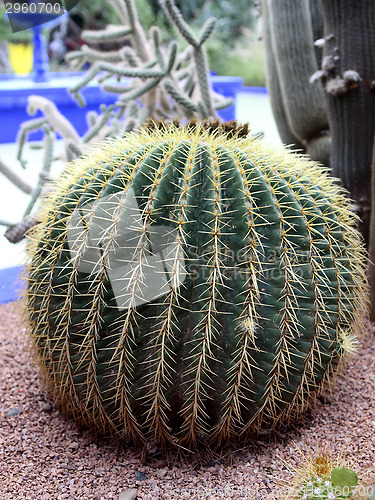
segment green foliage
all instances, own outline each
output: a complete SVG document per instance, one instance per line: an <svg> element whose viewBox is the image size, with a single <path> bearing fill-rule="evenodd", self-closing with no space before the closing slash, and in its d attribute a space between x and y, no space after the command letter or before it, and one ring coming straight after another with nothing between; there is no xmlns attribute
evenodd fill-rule
<svg viewBox="0 0 375 500"><path fill-rule="evenodd" d="M84 29L97 29L108 24L116 24L118 21L118 15L110 3L106 0L79 0L73 9L71 9L70 14L72 16L79 14L82 16Z"/></svg>
<svg viewBox="0 0 375 500"><path fill-rule="evenodd" d="M206 0L176 0L176 6L180 11L185 21L190 22L198 17L200 11L205 3L207 3ZM150 6L155 17L159 17L162 11L161 4L160 0L146 0L149 5ZM164 20L163 24L166 22Z"/></svg>
<svg viewBox="0 0 375 500"><path fill-rule="evenodd" d="M242 38L244 31L248 30L255 27L257 15L256 2L253 0L236 0L235 2L228 0L213 0L215 1L205 2L200 17L204 19L214 16L218 19L217 30L216 35L218 40L221 40L222 45L233 48Z"/></svg>
<svg viewBox="0 0 375 500"><path fill-rule="evenodd" d="M109 24L118 24L120 20L118 14L112 4L107 0L79 0L75 7L69 12L73 15L78 13L82 15L84 23L84 29L99 29ZM142 24L147 29L156 24L161 24L160 21L163 17L162 11L156 19L148 0L136 0L136 5L139 12L142 12Z"/></svg>
<svg viewBox="0 0 375 500"><path fill-rule="evenodd" d="M13 34L9 21L5 17L5 7L0 9L0 40L5 40L12 43L29 43L32 39L32 33L30 29L21 31Z"/></svg>
<svg viewBox="0 0 375 500"><path fill-rule="evenodd" d="M207 46L208 59L210 63L210 68L217 74L225 76L238 76L242 77L244 86L265 86L265 75L264 52L264 47L262 42L254 39L249 33L243 36L243 40L232 49L223 49L222 44L218 43L216 39L210 40Z"/></svg>
<svg viewBox="0 0 375 500"><path fill-rule="evenodd" d="M151 122L148 127L107 142L75 162L58 181L52 194L45 200L28 249L29 257L26 309L34 348L51 390L63 408L83 424L124 439L194 447L198 444L213 445L236 439L246 440L263 430L296 417L324 390L338 366L355 345L354 331L361 319L366 289L364 254L348 202L338 186L319 165L285 150L272 150L247 134L247 127L208 121L198 127L196 121L183 126Z"/></svg>
<svg viewBox="0 0 375 500"><path fill-rule="evenodd" d="M238 0L234 2L223 0L215 0L211 1L203 0L189 0L191 1L180 0L175 2L180 10L185 21L188 22L192 29L196 31L211 17L217 18L217 27L207 46L210 67L219 74L236 76L237 75L241 76L244 70L240 71L240 53L238 56L238 67L225 64L229 57L236 57L236 52L232 52L233 50L247 45L248 31L256 27L257 13L256 2L253 0ZM147 0L152 7L153 12L157 17L156 23L163 31L170 30L171 27L160 14L161 13L160 0ZM220 63L223 69L219 73L213 66ZM247 66L247 59L242 60L242 66ZM251 54L247 53L242 56L248 56ZM232 70L237 72L230 73Z"/></svg>

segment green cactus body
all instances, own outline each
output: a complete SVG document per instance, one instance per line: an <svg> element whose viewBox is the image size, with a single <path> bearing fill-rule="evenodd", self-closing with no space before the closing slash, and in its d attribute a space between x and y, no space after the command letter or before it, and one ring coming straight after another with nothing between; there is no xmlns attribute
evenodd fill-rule
<svg viewBox="0 0 375 500"><path fill-rule="evenodd" d="M126 134L123 139L107 141L95 151L75 161L43 205L41 217L30 241L26 311L34 347L50 386L60 405L80 422L124 438L194 446L199 443L218 443L233 439L244 439L302 412L327 383L341 360L353 345L353 323L357 323L365 304L364 253L348 203L336 184L321 167L284 149L273 151L262 142L232 131L233 138L213 126L167 126Z"/></svg>

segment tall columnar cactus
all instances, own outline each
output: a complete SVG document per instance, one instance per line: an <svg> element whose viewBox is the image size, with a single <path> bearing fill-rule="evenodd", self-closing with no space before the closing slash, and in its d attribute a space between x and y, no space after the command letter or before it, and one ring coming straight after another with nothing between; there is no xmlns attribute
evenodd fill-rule
<svg viewBox="0 0 375 500"><path fill-rule="evenodd" d="M246 439L266 428L295 417L321 392L355 341L353 324L358 323L365 301L364 255L353 216L339 187L318 164L283 149L274 151L247 134L247 127L207 122L203 125L155 124L102 144L98 149L75 161L44 203L42 214L29 243L29 260L25 309L36 354L51 389L59 404L80 422L124 438L194 446L199 443L218 443L233 439Z"/></svg>
<svg viewBox="0 0 375 500"><path fill-rule="evenodd" d="M310 79L320 67L319 52L314 47L314 39L322 35L323 25L319 0L301 0L297 2L291 2L287 0L262 0L266 54L266 66L267 86L270 92L271 103L279 133L282 141L306 152L315 160L329 166L330 148L330 141L328 129L328 119L323 88L320 81L312 85Z"/></svg>
<svg viewBox="0 0 375 500"><path fill-rule="evenodd" d="M344 5L338 0L322 1L324 20L324 36L323 54L325 63L321 76L326 95L332 143L331 152L331 165L333 174L341 179L343 186L350 191L351 196L356 202L356 211L362 220L360 230L368 244L369 238L369 223L371 207L371 166L375 129L375 60L374 56L375 34L375 16L374 3L370 0L347 1Z"/></svg>

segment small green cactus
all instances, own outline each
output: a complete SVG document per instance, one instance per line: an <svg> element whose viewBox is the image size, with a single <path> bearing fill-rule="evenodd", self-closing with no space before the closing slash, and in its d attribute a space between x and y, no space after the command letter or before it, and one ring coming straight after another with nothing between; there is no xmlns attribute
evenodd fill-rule
<svg viewBox="0 0 375 500"><path fill-rule="evenodd" d="M28 248L29 260L26 299L26 313L36 354L51 390L62 407L80 422L122 438L195 447L199 442L212 445L235 439L247 440L264 428L272 427L301 413L325 387L347 352L352 351L355 340L353 325L359 322L366 299L365 256L349 205L337 184L322 167L285 149L275 150L247 134L247 127L215 122L200 124L155 124L106 142L73 163L45 201Z"/></svg>
<svg viewBox="0 0 375 500"><path fill-rule="evenodd" d="M344 461L341 455L334 458L333 453L324 447L314 454L304 455L299 449L302 459L297 467L293 467L289 470L293 473L294 479L292 483L282 480L282 487L287 489L287 494L286 498L289 500L330 500L351 498L359 500L361 494L366 488L362 485L358 487L358 476L348 463L344 465ZM289 468L287 462L285 467Z"/></svg>
<svg viewBox="0 0 375 500"><path fill-rule="evenodd" d="M343 465L339 457L335 462L329 453L323 452L312 458L307 459L307 465L296 470L297 474L296 487L292 489L294 500L330 500L350 498L358 498L356 489L358 484L358 477L355 471L350 468Z"/></svg>
<svg viewBox="0 0 375 500"><path fill-rule="evenodd" d="M302 500L331 500L349 498L353 498L358 481L357 474L352 470L343 466L341 466L332 470L329 475L323 476L313 475L304 481L300 492L298 498Z"/></svg>

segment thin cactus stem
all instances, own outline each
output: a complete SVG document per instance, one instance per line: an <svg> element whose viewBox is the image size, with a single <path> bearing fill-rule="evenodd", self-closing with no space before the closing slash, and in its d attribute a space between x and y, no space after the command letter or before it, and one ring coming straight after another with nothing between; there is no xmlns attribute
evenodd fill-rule
<svg viewBox="0 0 375 500"><path fill-rule="evenodd" d="M3 175L19 189L26 194L31 194L33 190L33 188L25 181L0 159L0 173Z"/></svg>
<svg viewBox="0 0 375 500"><path fill-rule="evenodd" d="M148 44L146 35L142 27L139 22L137 11L135 5L134 0L124 0L126 6L129 22L132 29L132 39L131 39L133 47L137 52L142 61L147 62L150 58L150 54L147 49L149 45Z"/></svg>
<svg viewBox="0 0 375 500"><path fill-rule="evenodd" d="M176 66L176 70L178 70L191 61L192 57L192 48L193 47L189 46L181 52L177 57Z"/></svg>
<svg viewBox="0 0 375 500"><path fill-rule="evenodd" d="M83 31L81 36L84 41L91 43L96 43L112 41L119 41L126 40L131 33L132 35L132 30L131 28L108 25L105 29L101 30L93 31Z"/></svg>
<svg viewBox="0 0 375 500"><path fill-rule="evenodd" d="M192 70L192 66L186 68L184 68L180 70L176 70L175 72L175 76L176 80L180 82L191 76L193 72Z"/></svg>
<svg viewBox="0 0 375 500"><path fill-rule="evenodd" d="M17 159L21 164L24 169L26 162L22 158L22 156L25 145L26 136L31 132L38 129L43 125L47 124L47 118L36 118L38 119L31 120L22 124L18 135L17 144L18 142L17 151Z"/></svg>
<svg viewBox="0 0 375 500"><path fill-rule="evenodd" d="M7 240L11 243L15 244L22 240L25 236L26 232L35 226L36 222L35 217L30 215L18 223L8 228L4 235Z"/></svg>
<svg viewBox="0 0 375 500"><path fill-rule="evenodd" d="M192 96L196 85L195 77L195 73L193 67L191 73L188 77L185 82L183 87L183 91L190 97Z"/></svg>
<svg viewBox="0 0 375 500"><path fill-rule="evenodd" d="M229 98L225 99L221 99L217 101L214 105L214 109L217 110L221 110L226 108L229 106L233 105L234 101L233 98Z"/></svg>
<svg viewBox="0 0 375 500"><path fill-rule="evenodd" d="M137 105L134 101L133 101L128 104L127 112L127 116L134 118L138 115L139 109Z"/></svg>
<svg viewBox="0 0 375 500"><path fill-rule="evenodd" d="M131 67L136 67L141 66L142 62L141 61L138 57L135 51L130 47L125 47L124 46L123 51L124 56Z"/></svg>
<svg viewBox="0 0 375 500"><path fill-rule="evenodd" d="M217 22L218 21L214 18L209 18L206 22L202 28L200 33L198 37L198 42L199 46L202 46L206 40L210 37L214 30Z"/></svg>
<svg viewBox="0 0 375 500"><path fill-rule="evenodd" d="M72 93L76 93L80 90L96 77L101 71L105 71L121 76L125 76L135 78L156 78L164 76L164 72L159 70L155 70L144 68L125 68L113 65L108 63L102 62L97 62L91 69L88 73L83 79L70 89Z"/></svg>
<svg viewBox="0 0 375 500"><path fill-rule="evenodd" d="M216 118L217 116L212 106L211 93L210 85L208 79L208 67L205 55L200 45L198 48L194 48L193 56L196 66L197 76L197 80L201 95L202 99L202 104L204 103L205 108L207 113L207 118Z"/></svg>
<svg viewBox="0 0 375 500"><path fill-rule="evenodd" d="M77 157L78 157L82 154L82 150L74 143L68 140L66 148Z"/></svg>
<svg viewBox="0 0 375 500"><path fill-rule="evenodd" d="M60 113L54 103L43 97L34 95L28 98L28 110L29 114L35 114L39 110L43 112L45 119L51 127L63 137L78 143L80 142L80 137L74 127L68 119Z"/></svg>
<svg viewBox="0 0 375 500"><path fill-rule="evenodd" d="M69 62L76 60L81 68L86 62L97 62L98 58L102 57L102 52L99 51L87 46L83 46L79 51L69 53L66 57L66 60ZM122 61L123 59L122 53L118 51L106 51L106 61L112 63L117 63Z"/></svg>
<svg viewBox="0 0 375 500"><path fill-rule="evenodd" d="M198 108L196 104L179 90L178 86L174 84L172 80L166 81L165 80L164 86L168 92L176 101L190 112L192 112L190 111L196 112Z"/></svg>
<svg viewBox="0 0 375 500"><path fill-rule="evenodd" d="M184 20L181 14L177 8L175 4L174 0L165 0L162 4L168 16L172 19L173 23L179 31L183 37L189 44L195 48L199 46L199 42L193 33L189 26Z"/></svg>
<svg viewBox="0 0 375 500"><path fill-rule="evenodd" d="M53 159L54 141L55 133L46 126L44 128L45 133L44 144L44 156L42 169L39 175L38 183L33 192L30 200L28 206L27 206L23 215L24 220L31 212L42 191L44 184L49 180L50 180L49 176Z"/></svg>
<svg viewBox="0 0 375 500"><path fill-rule="evenodd" d="M10 228L14 225L13 224L9 222L2 219L0 219L0 225L3 226L8 227L6 228Z"/></svg>
<svg viewBox="0 0 375 500"><path fill-rule="evenodd" d="M128 92L132 90L132 87L129 86L129 84L123 85L117 85L112 83L108 83L103 85L103 88L105 91L117 94L123 94Z"/></svg>
<svg viewBox="0 0 375 500"><path fill-rule="evenodd" d="M177 43L173 41L174 42L171 42L168 48L168 52L166 58L166 66L165 70L166 74L170 74L173 68L176 59L177 51Z"/></svg>
<svg viewBox="0 0 375 500"><path fill-rule="evenodd" d="M43 143L39 141L37 142L29 142L29 146L31 150L41 150L43 147Z"/></svg>
<svg viewBox="0 0 375 500"><path fill-rule="evenodd" d="M75 99L76 99L77 103L80 107L85 107L86 105L86 100L83 95L79 92L77 92L73 94Z"/></svg>
<svg viewBox="0 0 375 500"><path fill-rule="evenodd" d="M204 106L200 105L200 107L203 117L210 117L215 118L216 114L212 105L210 87L208 80L208 67L204 52L201 46L201 42L193 34L190 28L185 21L184 21L173 0L166 0L164 4L166 11L173 20L181 35L194 47L193 56L195 63L198 83ZM204 41L209 37L213 30L216 22L214 19L208 20L201 33L202 40Z"/></svg>
<svg viewBox="0 0 375 500"><path fill-rule="evenodd" d="M109 4L111 4L119 16L122 23L126 24L128 20L126 10L125 4L123 0L109 0Z"/></svg>
<svg viewBox="0 0 375 500"><path fill-rule="evenodd" d="M207 109L203 103L204 102L198 102L198 108L200 112L200 116L202 120L208 119L209 118L209 114Z"/></svg>
<svg viewBox="0 0 375 500"><path fill-rule="evenodd" d="M144 108L139 111L138 121L141 127L142 126L143 126L149 117L148 109Z"/></svg>
<svg viewBox="0 0 375 500"><path fill-rule="evenodd" d="M122 105L123 104L140 97L158 85L161 80L161 77L157 78L151 79L144 83L143 87L134 88L134 90L130 91L122 96L119 101Z"/></svg>
<svg viewBox="0 0 375 500"><path fill-rule="evenodd" d="M98 118L96 122L88 131L82 138L82 143L86 143L93 139L100 131L103 127L114 114L113 110L113 106L110 106L106 111L101 114L100 118Z"/></svg>
<svg viewBox="0 0 375 500"><path fill-rule="evenodd" d="M131 118L126 121L124 129L124 133L129 132L135 129L137 124L137 120L135 118Z"/></svg>
<svg viewBox="0 0 375 500"><path fill-rule="evenodd" d="M94 126L98 118L98 115L96 111L90 111L86 114L86 118L88 126L90 127Z"/></svg>
<svg viewBox="0 0 375 500"><path fill-rule="evenodd" d="M162 70L166 69L165 59L163 55L162 51L160 47L161 43L161 33L159 28L157 27L153 27L150 31L150 35L153 41L156 58L159 65Z"/></svg>

